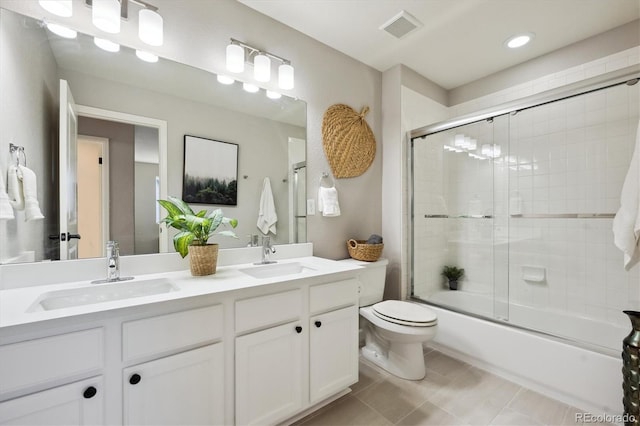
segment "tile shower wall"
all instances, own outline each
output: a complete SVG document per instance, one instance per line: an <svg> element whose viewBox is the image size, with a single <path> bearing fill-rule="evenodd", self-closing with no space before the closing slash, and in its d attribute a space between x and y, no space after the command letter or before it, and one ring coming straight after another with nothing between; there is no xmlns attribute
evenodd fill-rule
<svg viewBox="0 0 640 426"><path fill-rule="evenodd" d="M621 188L632 156L639 119L640 89L624 85L521 112L510 118L510 155L505 159L509 165L510 198L519 200L523 217L511 216L509 224L512 235L509 261L510 301L517 304L564 311L574 315L626 326L628 321L621 311L640 307L640 266L627 272L623 269L621 252L613 245L612 218L558 218L563 214L615 214L619 208ZM524 265L545 270L545 279L538 282L524 279ZM528 214L548 216L526 219Z"/></svg>
<svg viewBox="0 0 640 426"><path fill-rule="evenodd" d="M619 205L619 195L631 155L639 118L638 86L624 86L579 97L522 112L509 118L508 131L493 131L493 136L502 147L502 155L482 173L480 163L491 163L441 149L455 138L456 129L430 136L430 142L415 144L416 156L424 158L414 172L414 250L422 255L414 258L414 295L425 298L446 288L440 273L443 264L457 264L466 268L467 274L462 290L507 299L512 303L563 312L576 317L583 317L626 328L628 320L620 311L640 308L640 267L624 272L621 252L613 245L612 219L527 218L527 214L615 213ZM450 108L451 116L461 115L557 87L640 62L639 47ZM468 215L470 206L484 214L490 212L494 220L470 219L425 219L424 214ZM534 274L544 270L544 280L523 280L523 274L531 272L525 267L533 267Z"/></svg>

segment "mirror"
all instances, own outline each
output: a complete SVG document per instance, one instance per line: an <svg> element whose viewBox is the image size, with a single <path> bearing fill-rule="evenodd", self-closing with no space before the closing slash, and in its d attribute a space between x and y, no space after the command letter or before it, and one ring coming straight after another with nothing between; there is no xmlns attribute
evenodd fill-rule
<svg viewBox="0 0 640 426"><path fill-rule="evenodd" d="M222 248L247 246L251 235L259 234L256 224L264 178L269 177L278 219L276 236L271 238L278 244L306 241L305 190L306 132L306 103L284 96L276 100L267 98L264 91L247 93L238 81L228 86L218 83L215 74L161 58L154 64L139 60L132 49L122 46L116 54L95 47L92 37L79 33L75 39L66 39L49 32L40 21L0 8L0 173L6 190L9 169L18 161L36 173L37 201L45 219L26 221L24 211L14 210L14 219L0 219L0 264L61 259L61 218L67 219L69 199L76 198L87 204L82 187L86 182L79 168L75 173L77 183L59 175L61 157L70 158L60 136L60 127L59 114L70 103L66 96L61 96L60 81L65 80L77 110L70 113L81 144L97 147L96 159L109 176L98 175L96 185L103 193L88 189L97 199L88 203L94 210L84 221L78 216L79 228L88 223L97 227L92 231L97 237L91 251L81 247L65 251L71 259L103 255L104 239L119 240L122 255L173 251L169 233L161 231L156 221L166 213L155 206L157 197L167 195L182 196L185 135L238 145L237 188L237 205L192 205L193 210L222 208L225 216L238 218L237 239L213 237ZM24 156L9 152L10 143L24 148ZM89 231L82 231L87 235L79 240L86 245L90 243ZM62 230L65 238L75 232ZM73 194L60 201L61 193ZM92 163L83 159L81 165Z"/></svg>

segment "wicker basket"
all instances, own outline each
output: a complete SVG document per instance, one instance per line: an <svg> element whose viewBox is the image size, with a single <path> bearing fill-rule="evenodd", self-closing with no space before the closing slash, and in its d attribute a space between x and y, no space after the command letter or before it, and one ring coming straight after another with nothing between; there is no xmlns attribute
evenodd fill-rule
<svg viewBox="0 0 640 426"><path fill-rule="evenodd" d="M347 245L350 257L358 260L372 262L376 261L380 258L384 245L383 243L375 244L367 244L365 240L357 240L351 239L347 241Z"/></svg>
<svg viewBox="0 0 640 426"><path fill-rule="evenodd" d="M191 245L188 247L190 258L190 269L193 276L205 276L215 274L217 268L218 244L208 244L204 245Z"/></svg>

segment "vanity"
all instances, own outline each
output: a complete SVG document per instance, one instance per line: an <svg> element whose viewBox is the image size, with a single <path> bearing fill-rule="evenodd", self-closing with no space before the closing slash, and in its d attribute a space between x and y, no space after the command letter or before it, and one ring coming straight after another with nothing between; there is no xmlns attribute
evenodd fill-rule
<svg viewBox="0 0 640 426"><path fill-rule="evenodd" d="M211 277L193 277L184 269L137 275L132 281L93 285L86 280L0 290L0 424L30 423L39 424L149 424L269 424L288 423L348 392L348 387L358 381L358 267L311 256L311 249L304 249L304 257L281 259L274 265L232 264L228 261ZM131 293L110 289L113 285L131 286ZM83 290L88 290L90 297L82 299Z"/></svg>

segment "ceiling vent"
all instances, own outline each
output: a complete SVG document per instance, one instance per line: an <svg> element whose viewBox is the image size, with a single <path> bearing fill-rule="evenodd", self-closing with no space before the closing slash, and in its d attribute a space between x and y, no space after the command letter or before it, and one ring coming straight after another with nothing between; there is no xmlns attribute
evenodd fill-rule
<svg viewBox="0 0 640 426"><path fill-rule="evenodd" d="M381 26L379 29L383 30L395 37L401 39L418 28L424 25L416 18L414 16L403 10Z"/></svg>

